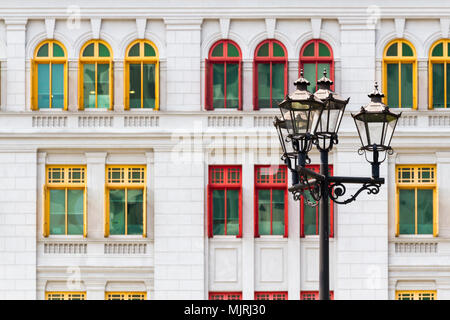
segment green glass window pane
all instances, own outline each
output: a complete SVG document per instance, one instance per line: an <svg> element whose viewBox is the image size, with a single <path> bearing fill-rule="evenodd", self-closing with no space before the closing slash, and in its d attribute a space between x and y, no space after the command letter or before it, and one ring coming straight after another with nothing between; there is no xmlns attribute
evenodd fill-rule
<svg viewBox="0 0 450 320"><path fill-rule="evenodd" d="M109 189L109 204L110 226L110 235L125 235L125 189Z"/></svg>
<svg viewBox="0 0 450 320"><path fill-rule="evenodd" d="M38 88L38 108L49 108L50 106L50 81L49 64L38 64L38 80L37 84Z"/></svg>
<svg viewBox="0 0 450 320"><path fill-rule="evenodd" d="M406 57L410 57L414 56L413 50L412 49L408 44L404 43L402 43L402 56Z"/></svg>
<svg viewBox="0 0 450 320"><path fill-rule="evenodd" d="M63 108L64 106L64 65L62 64L52 64L52 108Z"/></svg>
<svg viewBox="0 0 450 320"><path fill-rule="evenodd" d="M413 106L413 64L406 64L402 63L401 66L401 107L404 108L412 108Z"/></svg>
<svg viewBox="0 0 450 320"><path fill-rule="evenodd" d="M155 108L155 64L143 64L143 100L144 108L151 108L151 109Z"/></svg>
<svg viewBox="0 0 450 320"><path fill-rule="evenodd" d="M223 63L214 63L213 66L213 107L216 108L224 108L225 104L224 103L224 89L225 73L224 75L225 69L225 64Z"/></svg>
<svg viewBox="0 0 450 320"><path fill-rule="evenodd" d="M329 48L324 44L323 43L319 43L319 56L322 57L330 57L331 55Z"/></svg>
<svg viewBox="0 0 450 320"><path fill-rule="evenodd" d="M387 98L388 106L392 108L398 108L399 106L399 76L398 71L399 73L399 68L398 64L387 64Z"/></svg>
<svg viewBox="0 0 450 320"><path fill-rule="evenodd" d="M400 234L415 234L415 189L400 189L399 192L399 230Z"/></svg>
<svg viewBox="0 0 450 320"><path fill-rule="evenodd" d="M270 189L262 189L258 191L258 226L260 235L270 235L271 225L270 227L271 222L270 193Z"/></svg>
<svg viewBox="0 0 450 320"><path fill-rule="evenodd" d="M96 97L95 88L95 64L84 64L83 67L83 84L84 108L95 108L96 104L95 103L95 95Z"/></svg>
<svg viewBox="0 0 450 320"><path fill-rule="evenodd" d="M285 52L281 45L278 45L280 44L274 42L273 45L273 56L276 57L283 57L285 56Z"/></svg>
<svg viewBox="0 0 450 320"><path fill-rule="evenodd" d="M446 75L447 73L447 89L446 87L447 93L446 95L447 99L447 103L446 101L447 108L450 108L450 82L448 78L448 75L450 75L450 65L448 62L446 65L447 70Z"/></svg>
<svg viewBox="0 0 450 320"><path fill-rule="evenodd" d="M213 224L213 235L225 235L225 190L213 190L212 196Z"/></svg>
<svg viewBox="0 0 450 320"><path fill-rule="evenodd" d="M100 108L109 108L110 106L109 83L109 64L98 64L97 67L97 107Z"/></svg>
<svg viewBox="0 0 450 320"><path fill-rule="evenodd" d="M433 234L433 189L417 189L417 234Z"/></svg>
<svg viewBox="0 0 450 320"><path fill-rule="evenodd" d="M267 42L268 43L264 43L259 49L257 53L257 56L262 57L268 57L269 55L269 43Z"/></svg>
<svg viewBox="0 0 450 320"><path fill-rule="evenodd" d="M110 55L109 49L103 44L101 43L100 42L98 46L99 52L99 57L109 57Z"/></svg>
<svg viewBox="0 0 450 320"><path fill-rule="evenodd" d="M227 56L230 57L239 57L239 51L236 46L230 43L228 43L227 46Z"/></svg>
<svg viewBox="0 0 450 320"><path fill-rule="evenodd" d="M127 235L135 235L142 234L143 232L143 189L128 189L127 194Z"/></svg>
<svg viewBox="0 0 450 320"><path fill-rule="evenodd" d="M139 57L140 55L140 43L137 43L135 44L130 48L128 56L129 55L131 57Z"/></svg>
<svg viewBox="0 0 450 320"><path fill-rule="evenodd" d="M278 189L273 189L272 192L272 235L284 235L285 223L285 205L284 201L285 197L285 191Z"/></svg>
<svg viewBox="0 0 450 320"><path fill-rule="evenodd" d="M140 63L138 64L129 64L129 104L130 108L141 108L141 65Z"/></svg>
<svg viewBox="0 0 450 320"><path fill-rule="evenodd" d="M64 51L62 48L62 47L55 43L53 43L53 57L63 57L65 56Z"/></svg>
<svg viewBox="0 0 450 320"><path fill-rule="evenodd" d="M43 45L39 48L39 49L37 53L37 57L48 57L49 47L48 43Z"/></svg>
<svg viewBox="0 0 450 320"><path fill-rule="evenodd" d="M239 104L239 64L234 64L228 63L226 70L226 79L227 83L226 92L226 108L238 108Z"/></svg>
<svg viewBox="0 0 450 320"><path fill-rule="evenodd" d="M50 205L49 203L50 217L50 234L54 235L58 235L65 234L65 189L49 189L49 197Z"/></svg>
<svg viewBox="0 0 450 320"><path fill-rule="evenodd" d="M442 57L443 55L443 43L439 43L441 44L436 45L433 50L432 52L432 56L437 56Z"/></svg>
<svg viewBox="0 0 450 320"><path fill-rule="evenodd" d="M83 235L83 219L84 197L84 190L78 189L67 189L67 213L68 229L67 234L74 235Z"/></svg>
<svg viewBox="0 0 450 320"><path fill-rule="evenodd" d="M284 88L285 82L285 65L283 64L277 63L273 63L272 66L272 108L273 108L277 107L279 103L283 101L285 96L285 92Z"/></svg>
<svg viewBox="0 0 450 320"><path fill-rule="evenodd" d="M146 43L144 43L144 56L147 57L152 57L156 56L156 54L155 50L150 44Z"/></svg>
<svg viewBox="0 0 450 320"><path fill-rule="evenodd" d="M213 50L211 54L212 57L222 57L223 55L223 43L221 43L217 45Z"/></svg>
<svg viewBox="0 0 450 320"><path fill-rule="evenodd" d="M311 91L309 92L314 93L316 90L316 84L317 80L316 75L316 64L314 63L305 63L303 64L304 78L307 79L310 83L310 85L308 87L308 91Z"/></svg>
<svg viewBox="0 0 450 320"><path fill-rule="evenodd" d="M325 69L327 73L327 77L330 78L331 78L330 64L328 63L318 63L317 65L318 77L319 79L323 77L323 75L324 69Z"/></svg>
<svg viewBox="0 0 450 320"><path fill-rule="evenodd" d="M261 108L270 108L270 64L264 64L262 63L257 65L258 77L258 107Z"/></svg>
<svg viewBox="0 0 450 320"><path fill-rule="evenodd" d="M315 43L310 43L304 50L303 52L303 56L307 57L311 56L311 57L315 55L314 48L315 50Z"/></svg>
<svg viewBox="0 0 450 320"><path fill-rule="evenodd" d="M239 233L239 190L227 190L227 222L226 220L227 226L227 235L238 235Z"/></svg>
<svg viewBox="0 0 450 320"><path fill-rule="evenodd" d="M94 55L94 43L89 44L86 48L85 48L83 52L83 56L88 57L93 57Z"/></svg>
<svg viewBox="0 0 450 320"><path fill-rule="evenodd" d="M444 71L444 64L432 64L432 88L433 94L432 98L433 102L433 108L441 108L445 107L445 103L444 84L445 83L444 76L445 78Z"/></svg>
<svg viewBox="0 0 450 320"><path fill-rule="evenodd" d="M303 205L303 212L304 234L307 235L317 235L318 233L318 206L316 207L309 206L306 200L304 200ZM315 202L314 200L308 192L307 191L304 195L304 197L309 201L313 203Z"/></svg>
<svg viewBox="0 0 450 320"><path fill-rule="evenodd" d="M395 43L393 44L389 47L387 51L386 56L397 56L398 54L398 45L399 44Z"/></svg>

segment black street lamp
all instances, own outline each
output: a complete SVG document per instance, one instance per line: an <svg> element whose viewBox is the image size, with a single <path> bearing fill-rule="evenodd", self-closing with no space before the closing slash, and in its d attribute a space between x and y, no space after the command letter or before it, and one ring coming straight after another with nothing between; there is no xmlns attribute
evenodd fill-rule
<svg viewBox="0 0 450 320"><path fill-rule="evenodd" d="M359 113L353 116L362 145L358 152L361 154L365 153L367 161L372 164L372 177L357 177L329 176L328 167L328 156L334 145L338 143L338 131L349 99L344 99L330 89L333 82L326 77L326 70L324 76L317 81L318 89L313 95L307 91L308 81L302 77L295 82L297 89L283 101L279 105L282 116L282 120L275 118L274 124L278 133L283 151L282 159L286 161L293 176L293 184L289 189L293 194L295 200L299 200L302 194L307 192L316 201L307 205L317 206L320 202L319 231L320 246L319 295L320 300L329 300L329 234L328 227L329 199L339 204L347 204L355 200L360 193L365 190L370 194L378 194L380 186L384 183L384 178L379 178L379 165L386 159L386 153L393 153L390 144L400 114L394 114L381 101L383 94L378 91L378 87L375 82L375 90L369 95L371 102L367 105L362 107ZM306 164L310 162L308 154L314 143L320 152L320 174L306 168ZM345 184L362 184L359 190L345 200L340 200L346 193ZM384 152L384 158L380 161L379 152Z"/></svg>

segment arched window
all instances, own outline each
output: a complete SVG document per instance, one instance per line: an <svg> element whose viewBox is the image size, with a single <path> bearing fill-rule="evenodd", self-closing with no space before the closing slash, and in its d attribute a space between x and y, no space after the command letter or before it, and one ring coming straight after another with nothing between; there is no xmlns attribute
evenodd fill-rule
<svg viewBox="0 0 450 320"><path fill-rule="evenodd" d="M282 43L276 40L270 39L272 40L266 40L259 44L255 51L254 64L254 109L256 110L262 108L273 108L278 107L278 103L284 99L287 93L287 54L286 49Z"/></svg>
<svg viewBox="0 0 450 320"><path fill-rule="evenodd" d="M136 108L149 108L159 110L159 67L158 52L156 46L151 42L147 40L136 40L130 44L126 52L125 63L125 109Z"/></svg>
<svg viewBox="0 0 450 320"><path fill-rule="evenodd" d="M220 40L211 47L206 64L206 74L205 103L207 111L216 108L238 109L241 110L242 106L241 81L241 51L238 45L234 42L230 40Z"/></svg>
<svg viewBox="0 0 450 320"><path fill-rule="evenodd" d="M310 92L314 93L317 89L317 80L322 76L324 68L332 81L334 82L334 67L333 52L331 46L325 41L318 39L313 39L304 44L300 51L299 67L299 71L303 69L304 71L304 76L311 84L308 89ZM332 85L330 89L334 90L334 85Z"/></svg>
<svg viewBox="0 0 450 320"><path fill-rule="evenodd" d="M31 106L34 111L41 108L67 109L67 55L65 47L59 42L54 40L46 40L36 48L32 62L32 75Z"/></svg>
<svg viewBox="0 0 450 320"><path fill-rule="evenodd" d="M105 42L101 40L91 40L82 47L79 62L79 91L79 109L94 108L107 108L112 110L113 106L113 86L112 51L109 45Z"/></svg>
<svg viewBox="0 0 450 320"><path fill-rule="evenodd" d="M416 80L417 64L415 49L409 41L402 39L399 39L392 41L385 47L383 58L383 90L385 94L384 103L393 108L417 108Z"/></svg>
<svg viewBox="0 0 450 320"><path fill-rule="evenodd" d="M450 39L439 40L431 47L429 57L429 108L450 108L450 103L449 99L450 93L450 83L448 79L450 72Z"/></svg>

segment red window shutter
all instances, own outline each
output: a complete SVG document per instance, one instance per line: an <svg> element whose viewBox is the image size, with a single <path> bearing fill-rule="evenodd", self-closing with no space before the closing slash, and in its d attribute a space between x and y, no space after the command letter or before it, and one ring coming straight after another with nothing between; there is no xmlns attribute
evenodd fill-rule
<svg viewBox="0 0 450 320"><path fill-rule="evenodd" d="M205 109L208 110L213 110L212 99L212 75L210 71L211 69L210 62L207 58L205 61Z"/></svg>

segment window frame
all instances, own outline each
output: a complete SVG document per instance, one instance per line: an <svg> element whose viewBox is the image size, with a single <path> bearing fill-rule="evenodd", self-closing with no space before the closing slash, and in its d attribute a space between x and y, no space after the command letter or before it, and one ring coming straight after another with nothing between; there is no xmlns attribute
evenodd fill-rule
<svg viewBox="0 0 450 320"><path fill-rule="evenodd" d="M230 39L221 39L213 44L209 50L208 57L205 61L205 110L214 110L213 85L213 64L224 64L224 108L216 108L219 109L227 109L226 104L226 81L227 77L226 72L226 68L227 64L238 64L238 93L239 101L237 110L242 111L242 51L237 43ZM227 55L229 43L236 47L239 53L239 57L230 57ZM223 44L224 51L222 57L216 57L212 56L212 52L219 44ZM233 110L236 108L227 108Z"/></svg>
<svg viewBox="0 0 450 320"><path fill-rule="evenodd" d="M215 236L228 236L232 237L241 238L242 236L242 170L242 165L210 165L208 169L208 185L207 189L208 195L207 206L208 204L208 237L212 238ZM212 196L214 190L239 190L239 231L237 235L226 235L227 231L226 226L227 226L226 207L225 208L225 227L223 235L213 235L213 194ZM224 169L224 183L214 183L212 180L212 173L213 169ZM228 178L228 169L239 169L239 183L229 183ZM225 204L226 202L226 192L225 194Z"/></svg>
<svg viewBox="0 0 450 320"><path fill-rule="evenodd" d="M324 40L320 39L312 39L304 43L300 51L299 58L299 66L298 75L300 78L301 69L303 71L305 63L315 63L316 69L316 83L321 77L322 71L318 70L318 63L330 63L330 71L329 78L334 82L331 86L331 90L334 90L335 69L334 62L334 57L333 50L330 44ZM330 52L330 57L319 56L319 43L323 44L327 47ZM312 43L314 43L314 56L304 56L304 50Z"/></svg>
<svg viewBox="0 0 450 320"><path fill-rule="evenodd" d="M143 97L143 64L155 64L155 106L153 110L159 110L159 53L157 48L155 44L149 40L145 39L138 39L131 42L127 47L124 62L124 109L127 110L133 109L142 110L151 109L153 108L144 108ZM130 78L129 65L132 64L136 64L140 63L141 67L141 108L130 108L129 97ZM144 44L150 45L155 51L155 57L146 57L144 54ZM140 44L140 53L139 57L130 57L129 54L131 48L138 43Z"/></svg>
<svg viewBox="0 0 450 320"><path fill-rule="evenodd" d="M284 96L286 96L288 91L288 53L286 48L282 42L278 40L274 39L266 39L259 43L254 52L253 69L253 110L268 109L273 109L278 107L277 105L273 106L272 95L272 67L273 63L284 64L284 79L283 83L284 87ZM258 65L264 63L270 63L270 102L271 106L268 108L260 108L258 104ZM273 57L273 43L276 43L281 46L285 53L284 57ZM267 57L256 56L259 50L265 43L269 43L269 53Z"/></svg>
<svg viewBox="0 0 450 320"><path fill-rule="evenodd" d="M304 195L301 195L300 202L300 237L305 238L303 237L318 236L319 234L318 226L319 224L319 205L315 207L316 211L316 235L305 235L304 216L304 211L305 203L304 199ZM334 238L334 202L330 198L330 204L329 208L330 212L329 222L330 226L329 238ZM308 165L305 167L320 174L320 165ZM331 163L328 168L330 177L333 176L333 166Z"/></svg>
<svg viewBox="0 0 450 320"><path fill-rule="evenodd" d="M288 300L288 292L286 291L278 291L280 292L274 291L267 291L269 292L261 291L258 291L254 292L254 300ZM274 299L275 295L279 295L282 296L282 299ZM263 294L268 296L268 299L261 299Z"/></svg>
<svg viewBox="0 0 450 320"><path fill-rule="evenodd" d="M86 291L46 291L45 294L45 300L86 300ZM51 299L52 294L53 295L62 295L62 299ZM72 295L80 295L81 299L72 299Z"/></svg>
<svg viewBox="0 0 450 320"><path fill-rule="evenodd" d="M147 292L143 291L106 291L105 294L105 300L111 300L109 301L118 300L147 300ZM123 296L118 299L112 299L113 294L114 295L118 295ZM142 297L134 299L133 299L133 295L139 295Z"/></svg>
<svg viewBox="0 0 450 320"><path fill-rule="evenodd" d="M54 235L57 236L79 236L77 235L68 235L68 223L67 192L69 189L74 190L83 190L83 232L82 237L87 238L87 169L85 165L47 165L45 170L46 174L45 183L43 186L42 198L43 210L43 236L46 237L52 236L50 233L50 190L65 190L65 235ZM69 177L69 169L81 169L83 172L83 182L77 183L69 182L67 177ZM63 169L64 175L64 182L52 182L49 177L51 169L58 168Z"/></svg>
<svg viewBox="0 0 450 320"><path fill-rule="evenodd" d="M117 236L139 236L138 234L132 235L128 235L127 224L127 205L128 201L127 194L127 190L132 189L143 189L143 230L142 237L145 238L147 237L147 165L105 165L105 172L104 213L104 237ZM124 216L125 222L125 233L118 235L110 235L110 219L109 190L112 189L125 189L125 198L126 202L124 206L125 208ZM109 173L109 169L123 169L123 175L126 182L120 183L110 182L108 177ZM143 176L144 181L139 183L134 183L129 181L127 177L130 169L143 169Z"/></svg>
<svg viewBox="0 0 450 320"><path fill-rule="evenodd" d="M437 179L437 166L434 164L426 165L423 164L419 165L396 165L395 173L396 175L395 181L396 185L396 197L395 204L396 208L395 221L396 230L395 235L396 237L401 236L414 236L421 235L417 233L418 226L417 215L417 190L422 189L433 190L433 237L437 237L439 234L439 197ZM415 215L414 219L415 223L415 234L400 234L400 200L399 194L401 189L415 189ZM422 183L417 181L418 177L418 171L423 168L432 168L434 173L434 182L430 183ZM414 182L399 182L399 173L401 168L412 168L414 171Z"/></svg>
<svg viewBox="0 0 450 320"><path fill-rule="evenodd" d="M242 300L242 292L209 292L208 295L208 300ZM222 295L223 297L223 299L214 299L214 296L219 296ZM236 296L239 298L237 299L229 299L233 297L231 296Z"/></svg>
<svg viewBox="0 0 450 320"><path fill-rule="evenodd" d="M388 89L387 77L387 64L398 64L399 71L398 72L398 82L399 86L398 91L399 106L389 106L392 108L402 108L401 103L401 64L408 64L412 63L413 95L413 103L412 110L417 110L417 53L415 48L411 42L403 38L391 40L385 47L383 53L382 63L382 67L383 91L385 95L383 98L383 103L387 105L388 97L389 93L387 89ZM413 53L413 57L403 56L403 44L404 43L410 47ZM387 52L390 47L397 42L397 56L387 56ZM404 107L405 110L410 108ZM402 53L400 56L399 52Z"/></svg>
<svg viewBox="0 0 450 320"><path fill-rule="evenodd" d="M310 291L312 290L308 291L301 291L300 294L300 300L319 300L319 291L314 290ZM334 300L334 291L330 290L330 300ZM309 295L314 298L312 299L305 299L307 295Z"/></svg>
<svg viewBox="0 0 450 320"><path fill-rule="evenodd" d="M114 109L114 87L113 82L114 78L113 59L113 52L111 46L105 41L99 39L95 39L86 42L82 47L80 51L79 59L78 78L78 99L79 97L78 106L78 110L88 110L92 109L97 110L105 109L110 111ZM110 104L109 108L98 108L98 91L97 70L99 64L105 64L109 65L109 100ZM95 108L87 108L84 104L84 67L85 64L95 64L95 95L96 97ZM91 44L94 44L94 57L87 57L83 56L84 49ZM106 46L110 53L109 57L99 57L99 44L102 44Z"/></svg>
<svg viewBox="0 0 450 320"><path fill-rule="evenodd" d="M396 290L395 295L395 300L423 300L425 299L420 299L422 294L430 294L432 297L433 298L428 300L437 300L437 290ZM400 298L402 294L407 294L412 295L412 299L400 299Z"/></svg>
<svg viewBox="0 0 450 320"><path fill-rule="evenodd" d="M448 100L450 99L447 95L448 77L447 70L447 66L450 62L450 51L448 50L450 45L450 39L440 39L433 44L430 48L429 52L428 71L429 86L428 99L429 97L428 103L429 101L428 109L435 109L433 106L433 64L444 64L444 108L435 108L438 109L447 109ZM442 43L443 45L443 56L441 57L438 56L433 58L432 53L436 46Z"/></svg>
<svg viewBox="0 0 450 320"><path fill-rule="evenodd" d="M63 76L63 82L64 80L63 89L64 95L63 110L68 110L68 67L67 48L59 41L51 39L47 40L43 40L40 44L36 46L33 57L31 61L31 110L47 109L48 108L39 108L38 103L38 64L49 64L49 105L48 109L60 109L52 107L52 64L63 64L64 75ZM53 53L53 49L54 43L61 47L64 52L64 57L54 57ZM38 57L37 55L40 49L47 44L49 48L48 57Z"/></svg>
<svg viewBox="0 0 450 320"><path fill-rule="evenodd" d="M286 238L288 237L288 185L288 174L286 165L254 165L254 215L255 237L260 237L259 228L259 210L258 205L259 199L258 190L270 190L271 198L270 206L271 208L271 236L273 232L272 227L273 223L272 214L272 190L284 190L284 230L283 237ZM269 168L269 175L270 179L268 183L258 183L258 171L262 168ZM284 182L278 183L273 181L273 171L275 168L279 168L284 171Z"/></svg>

